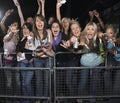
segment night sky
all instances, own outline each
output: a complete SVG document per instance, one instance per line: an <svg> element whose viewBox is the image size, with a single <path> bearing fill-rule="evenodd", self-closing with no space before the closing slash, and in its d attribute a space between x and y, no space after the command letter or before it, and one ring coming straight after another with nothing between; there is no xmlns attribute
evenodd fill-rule
<svg viewBox="0 0 120 103"><path fill-rule="evenodd" d="M19 0L23 13L24 17L27 18L29 16L34 17L37 11L38 5L37 4L37 0ZM0 10L2 13L2 17L4 13L4 12L9 9L12 9L13 7L14 11L13 14L11 16L15 18L16 17L18 16L17 11L17 9L13 2L13 0L0 0ZM46 18L47 18L52 15L55 15L55 6L56 0L46 0L45 5L45 10ZM12 16L13 15L15 16Z"/></svg>
<svg viewBox="0 0 120 103"><path fill-rule="evenodd" d="M78 20L79 20L81 24L85 22L88 18L89 20L88 14L89 10L93 10L95 9L99 11L100 12L107 8L108 8L112 5L113 5L118 2L120 1L118 0L67 0L67 3L62 6L61 9L61 13L62 17L66 16L72 18L78 18ZM37 4L37 0L19 0L23 13L25 19L30 16L33 17L34 17L37 11L38 6ZM4 14L6 10L11 9L12 9L13 7L14 11L10 17L8 18L7 23L10 23L12 21L19 21L19 18L17 13L17 9L13 2L13 0L0 0L0 10L1 14L0 21L2 16L3 18L3 14ZM46 19L47 19L51 16L55 16L56 10L55 12L56 2L58 0L45 0L45 11Z"/></svg>
<svg viewBox="0 0 120 103"><path fill-rule="evenodd" d="M67 0L67 3L63 5L62 5L61 9L61 13L62 17L66 17L64 16L72 18L76 19L74 18L79 18L80 21L83 21L87 18L85 17L88 16L87 12L86 12L88 8L85 7L89 5L85 3L90 0ZM0 19L2 18L4 13L5 13L6 10L10 9L14 9L14 11L10 17L8 18L6 22L8 23L6 24L10 24L13 21L19 21L19 19L16 6L14 5L13 0L0 0L0 9L1 15ZM33 17L34 17L37 11L38 6L37 4L37 0L19 0L19 2L21 6L23 14L25 19L30 16ZM56 11L55 9L56 5L56 1L58 0L45 0L45 11L46 19L47 19L51 16L56 16Z"/></svg>

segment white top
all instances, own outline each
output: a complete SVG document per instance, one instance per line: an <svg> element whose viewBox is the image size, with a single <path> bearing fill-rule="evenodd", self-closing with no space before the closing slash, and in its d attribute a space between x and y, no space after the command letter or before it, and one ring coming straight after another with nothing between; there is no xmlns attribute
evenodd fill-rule
<svg viewBox="0 0 120 103"><path fill-rule="evenodd" d="M39 47L46 45L49 45L50 43L50 33L51 32L47 31L48 33L47 37L45 39L41 40L40 39L37 35L37 38L35 38L34 46L34 50L36 50L38 46ZM47 57L49 56L45 54L40 57Z"/></svg>

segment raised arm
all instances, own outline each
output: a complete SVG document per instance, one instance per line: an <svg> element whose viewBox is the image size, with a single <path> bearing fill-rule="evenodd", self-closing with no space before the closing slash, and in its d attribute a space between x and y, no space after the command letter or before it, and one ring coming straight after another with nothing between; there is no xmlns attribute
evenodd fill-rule
<svg viewBox="0 0 120 103"><path fill-rule="evenodd" d="M94 15L93 11L89 11L89 15L91 23L93 21Z"/></svg>
<svg viewBox="0 0 120 103"><path fill-rule="evenodd" d="M37 14L41 14L41 9L42 11L41 5L42 7L41 2L40 0L37 0L38 5L38 9Z"/></svg>
<svg viewBox="0 0 120 103"><path fill-rule="evenodd" d="M45 18L45 0L40 0L42 5L42 14Z"/></svg>
<svg viewBox="0 0 120 103"><path fill-rule="evenodd" d="M95 10L93 11L96 18L97 18L101 28L104 29L104 24L101 18L100 17L99 12L98 12Z"/></svg>
<svg viewBox="0 0 120 103"><path fill-rule="evenodd" d="M56 9L56 16L59 22L61 23L62 21L60 9L61 5L62 7L61 0L57 0Z"/></svg>
<svg viewBox="0 0 120 103"><path fill-rule="evenodd" d="M6 11L5 14L2 19L0 23L1 30L2 30L5 35L7 31L7 30L5 26L5 22L9 15L11 15L11 14L13 10L14 9L10 10L10 9Z"/></svg>
<svg viewBox="0 0 120 103"><path fill-rule="evenodd" d="M38 9L37 14L41 14L42 12L42 14L45 18L45 0L37 0L38 6L39 6Z"/></svg>
<svg viewBox="0 0 120 103"><path fill-rule="evenodd" d="M21 26L22 28L23 23L24 25L25 20L23 16L23 15L20 4L19 4L18 0L16 1L18 2L14 3L17 8L19 17L20 17Z"/></svg>

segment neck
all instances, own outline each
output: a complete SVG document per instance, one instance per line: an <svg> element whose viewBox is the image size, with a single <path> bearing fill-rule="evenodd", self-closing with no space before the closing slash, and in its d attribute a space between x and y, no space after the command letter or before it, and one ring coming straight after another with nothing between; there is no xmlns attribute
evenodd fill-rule
<svg viewBox="0 0 120 103"><path fill-rule="evenodd" d="M80 36L73 35L74 37L79 38Z"/></svg>
<svg viewBox="0 0 120 103"><path fill-rule="evenodd" d="M39 36L42 40L43 36L43 30L39 30L38 32L39 34Z"/></svg>
<svg viewBox="0 0 120 103"><path fill-rule="evenodd" d="M38 30L38 32L39 34L43 34L43 28L42 30Z"/></svg>

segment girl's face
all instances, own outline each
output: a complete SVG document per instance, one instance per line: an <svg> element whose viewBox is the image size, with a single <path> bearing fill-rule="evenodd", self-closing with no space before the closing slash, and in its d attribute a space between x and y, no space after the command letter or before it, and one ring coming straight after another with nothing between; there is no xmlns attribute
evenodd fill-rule
<svg viewBox="0 0 120 103"><path fill-rule="evenodd" d="M36 22L35 20L36 28L39 30L43 30L44 26L44 20L43 22L40 18L36 17Z"/></svg>
<svg viewBox="0 0 120 103"><path fill-rule="evenodd" d="M74 24L72 24L71 27L72 34L77 37L80 36L81 30L80 26L76 23Z"/></svg>
<svg viewBox="0 0 120 103"><path fill-rule="evenodd" d="M52 33L54 37L58 36L60 31L60 27L58 23L53 23L51 29Z"/></svg>
<svg viewBox="0 0 120 103"><path fill-rule="evenodd" d="M29 35L30 32L26 25L24 25L23 28L23 35L25 36Z"/></svg>
<svg viewBox="0 0 120 103"><path fill-rule="evenodd" d="M88 39L93 39L93 38L95 35L95 29L93 25L89 25L86 30L87 35Z"/></svg>
<svg viewBox="0 0 120 103"><path fill-rule="evenodd" d="M17 30L18 28L18 24L19 23L16 22L12 23L9 27L10 31L13 30Z"/></svg>
<svg viewBox="0 0 120 103"><path fill-rule="evenodd" d="M26 21L27 22L31 24L32 26L33 24L33 18L32 17L28 17Z"/></svg>
<svg viewBox="0 0 120 103"><path fill-rule="evenodd" d="M106 36L109 38L111 38L115 36L115 34L113 30L111 29L113 28L110 28L106 29Z"/></svg>
<svg viewBox="0 0 120 103"><path fill-rule="evenodd" d="M69 26L70 24L68 19L64 19L62 23L63 28L65 29L69 29Z"/></svg>

